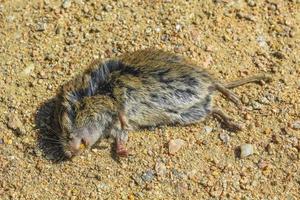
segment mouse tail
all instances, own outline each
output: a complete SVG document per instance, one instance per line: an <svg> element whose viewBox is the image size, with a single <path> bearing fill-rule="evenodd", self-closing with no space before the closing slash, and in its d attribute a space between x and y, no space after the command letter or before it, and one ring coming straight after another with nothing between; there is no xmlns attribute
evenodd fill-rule
<svg viewBox="0 0 300 200"><path fill-rule="evenodd" d="M227 88L228 89L229 89L244 85L250 83L264 81L271 81L272 79L271 75L269 74L260 74L256 75L248 77L233 81L230 82L223 85Z"/></svg>

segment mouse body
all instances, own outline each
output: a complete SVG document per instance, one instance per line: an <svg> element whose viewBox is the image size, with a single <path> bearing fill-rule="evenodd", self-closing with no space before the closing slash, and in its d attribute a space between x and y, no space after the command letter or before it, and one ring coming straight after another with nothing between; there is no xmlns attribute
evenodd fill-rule
<svg viewBox="0 0 300 200"><path fill-rule="evenodd" d="M227 84L223 84L216 80L206 71L196 64L181 56L160 50L146 49L129 53L114 59L102 62L98 61L93 62L87 70L62 86L57 103L57 115L61 130L60 139L67 157L71 157L81 152L84 147L91 147L101 138L107 136L115 138L117 155L126 156L128 152L125 146L129 131L143 128L177 124L185 125L199 122L211 114L219 118L230 130L237 131L243 127L234 122L219 108L212 106L212 99L214 91L219 91L227 98L235 103L238 107L242 108L240 101L229 89L246 83L271 79L265 75L258 75L235 81Z"/></svg>

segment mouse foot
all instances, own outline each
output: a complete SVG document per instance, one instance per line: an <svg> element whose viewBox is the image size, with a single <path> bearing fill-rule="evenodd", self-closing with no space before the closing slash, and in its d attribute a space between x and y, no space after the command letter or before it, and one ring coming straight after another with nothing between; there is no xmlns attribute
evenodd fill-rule
<svg viewBox="0 0 300 200"><path fill-rule="evenodd" d="M216 108L211 111L213 115L222 120L222 124L223 122L225 126L230 130L235 132L240 131L244 129L244 126L238 123L234 122L233 121L232 119L225 114L222 110L218 109L217 110Z"/></svg>
<svg viewBox="0 0 300 200"><path fill-rule="evenodd" d="M238 131L240 131L244 129L244 126L238 123L230 121L225 121L223 122L228 129L235 132Z"/></svg>
<svg viewBox="0 0 300 200"><path fill-rule="evenodd" d="M126 157L130 154L129 153L126 147L125 148L125 143L122 141L118 139L116 141L116 152L118 156L122 157Z"/></svg>

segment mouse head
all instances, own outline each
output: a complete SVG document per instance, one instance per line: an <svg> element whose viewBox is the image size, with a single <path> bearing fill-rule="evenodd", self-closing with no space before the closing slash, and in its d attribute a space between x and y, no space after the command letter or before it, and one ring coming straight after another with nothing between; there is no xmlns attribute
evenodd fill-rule
<svg viewBox="0 0 300 200"><path fill-rule="evenodd" d="M66 157L70 158L81 153L83 150L88 149L94 145L98 140L108 134L109 128L116 116L115 111L115 105L113 101L110 97L102 95L97 95L99 96L86 97L76 106L74 120L73 118L73 123L70 123L72 120L68 120L69 118L62 117L62 135L61 140L63 147L64 152Z"/></svg>

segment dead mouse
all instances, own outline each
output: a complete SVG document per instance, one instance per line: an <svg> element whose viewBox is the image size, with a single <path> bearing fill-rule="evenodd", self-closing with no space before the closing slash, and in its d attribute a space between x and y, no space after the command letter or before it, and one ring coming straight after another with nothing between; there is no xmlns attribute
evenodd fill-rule
<svg viewBox="0 0 300 200"><path fill-rule="evenodd" d="M118 58L109 60L104 62L96 61L84 72L62 86L57 103L57 115L61 130L60 139L66 156L71 157L78 154L85 147L90 147L101 138L105 136L110 136L116 139L116 153L121 156L127 156L128 152L125 146L128 136L128 131L142 128L176 124L185 125L199 122L209 115L217 116L230 130L235 131L241 130L242 126L233 121L219 108L212 105L212 98L215 91L219 91L239 108L242 108L239 98L233 93L229 89L248 83L272 80L268 74L257 75L223 84L213 77L206 71L196 64L181 56L160 50L145 49L126 54Z"/></svg>

